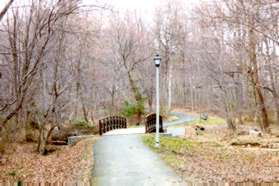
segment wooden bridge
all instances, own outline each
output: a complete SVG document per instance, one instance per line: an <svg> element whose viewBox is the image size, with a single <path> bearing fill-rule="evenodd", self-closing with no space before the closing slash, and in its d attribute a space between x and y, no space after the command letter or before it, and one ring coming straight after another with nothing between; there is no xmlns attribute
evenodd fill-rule
<svg viewBox="0 0 279 186"><path fill-rule="evenodd" d="M147 115L145 119L145 133L152 133L156 132L156 113L152 113L148 115ZM159 132L164 132L163 127L163 122L161 114L159 117Z"/></svg>
<svg viewBox="0 0 279 186"><path fill-rule="evenodd" d="M117 129L123 129L127 128L127 119L121 116L110 116L103 119L99 120L99 134L102 135L107 132ZM155 113L151 113L146 116L144 121L145 125L145 127L141 129L140 127L140 133L152 133L156 132L156 115ZM159 132L164 132L163 127L162 115L161 117L160 115L159 124Z"/></svg>
<svg viewBox="0 0 279 186"><path fill-rule="evenodd" d="M108 117L107 117L103 119L99 120L99 134L102 135L102 134L115 129L127 128L127 119L121 116L110 116Z"/></svg>

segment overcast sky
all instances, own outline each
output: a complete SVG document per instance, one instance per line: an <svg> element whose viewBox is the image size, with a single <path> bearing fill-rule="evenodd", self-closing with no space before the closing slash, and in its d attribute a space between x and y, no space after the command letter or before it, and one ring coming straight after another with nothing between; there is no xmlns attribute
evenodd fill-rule
<svg viewBox="0 0 279 186"><path fill-rule="evenodd" d="M132 11L136 10L138 14L146 18L154 16L153 15L154 11L159 4L164 2L166 0L97 0L97 2L102 3L108 4L112 5L117 11L117 9L121 11L121 12L125 12L128 10ZM185 5L190 7L195 4L196 4L202 0L182 0L187 4ZM84 4L92 4L96 3L96 0L83 0ZM4 5L8 0L0 0L0 9L2 9ZM23 0L15 0L15 2L21 2L25 0Z"/></svg>
<svg viewBox="0 0 279 186"><path fill-rule="evenodd" d="M158 5L163 3L167 1L165 0L99 0L98 2L110 4L117 9L118 9L125 12L127 10L133 11L135 10L139 13L144 15L148 14L149 15L154 13L154 11ZM202 0L181 0L184 1L186 4L186 6L190 6L189 7L201 1ZM84 3L87 4L94 2L94 0L83 0Z"/></svg>

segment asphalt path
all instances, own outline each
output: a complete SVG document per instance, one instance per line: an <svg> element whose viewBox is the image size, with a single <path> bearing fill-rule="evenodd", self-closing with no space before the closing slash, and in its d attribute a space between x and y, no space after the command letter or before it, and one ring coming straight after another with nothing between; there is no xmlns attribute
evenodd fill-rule
<svg viewBox="0 0 279 186"><path fill-rule="evenodd" d="M129 128L127 129L123 129L111 131L107 133L100 139L97 142L94 146L94 153L95 167L93 172L93 176L97 186L176 186L185 185L179 176L168 166L165 163L157 154L144 145L141 139L142 135L144 132L144 128ZM184 133L184 128L175 128L174 126L186 123L194 119L194 118L183 113L174 112L170 114L176 116L180 119L169 122L164 122L164 127L166 127L168 132L172 132L174 135Z"/></svg>
<svg viewBox="0 0 279 186"><path fill-rule="evenodd" d="M184 113L176 112L172 112L170 115L178 117L178 119L173 121L167 122L165 122L163 123L164 127L168 127L173 126L184 124L187 122L191 121L195 118L192 116L188 115Z"/></svg>
<svg viewBox="0 0 279 186"><path fill-rule="evenodd" d="M184 185L180 177L169 167L163 161L159 156L144 145L141 139L142 135L138 134L132 134L128 135L117 135L105 136L98 140L94 146L94 150L95 168L93 174L95 182L97 186L173 186Z"/></svg>

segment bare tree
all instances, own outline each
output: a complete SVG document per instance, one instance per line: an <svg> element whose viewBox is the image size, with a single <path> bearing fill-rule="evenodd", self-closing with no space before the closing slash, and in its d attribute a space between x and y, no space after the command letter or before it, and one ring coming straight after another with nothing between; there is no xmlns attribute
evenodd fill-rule
<svg viewBox="0 0 279 186"><path fill-rule="evenodd" d="M119 17L113 21L110 34L112 38L111 42L112 46L112 49L116 55L116 58L120 64L123 70L123 73L125 73L131 90L132 95L137 104L144 101L143 89L138 82L139 78L141 78L140 72L138 71L139 67L145 63L151 56L150 50L148 50L150 45L144 25L141 20L134 16L128 14L123 20ZM140 123L141 121L141 115L144 113L138 112L137 118L137 122Z"/></svg>
<svg viewBox="0 0 279 186"><path fill-rule="evenodd" d="M0 11L0 21L1 21L8 10L14 1L15 0L9 0L7 4L4 6L3 10Z"/></svg>

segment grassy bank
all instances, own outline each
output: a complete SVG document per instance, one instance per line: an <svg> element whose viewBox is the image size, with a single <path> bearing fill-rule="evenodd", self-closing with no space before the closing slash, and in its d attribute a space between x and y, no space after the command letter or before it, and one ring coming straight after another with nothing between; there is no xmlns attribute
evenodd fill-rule
<svg viewBox="0 0 279 186"><path fill-rule="evenodd" d="M200 119L198 118L188 123L188 125L193 125L197 124L206 125L221 125L226 124L226 122L223 118L215 116L209 116L207 120Z"/></svg>
<svg viewBox="0 0 279 186"><path fill-rule="evenodd" d="M226 123L225 119L222 118L217 116L209 116L207 120L200 119L199 117L194 118L194 120L187 122L184 123L180 125L176 125L175 127L182 127L196 125L225 125Z"/></svg>
<svg viewBox="0 0 279 186"><path fill-rule="evenodd" d="M180 157L179 155L189 152L190 152L200 144L191 140L182 139L165 136L161 136L160 141L160 148L155 148L154 145L154 135L144 135L143 138L143 142L153 150L160 154L165 161L176 168L179 168L179 165L181 165L185 162L183 160L178 157Z"/></svg>
<svg viewBox="0 0 279 186"><path fill-rule="evenodd" d="M185 181L202 181L209 182L207 181L218 182L236 182L251 181L260 182L264 181L269 182L278 182L279 180L278 176L279 158L279 150L264 150L257 148L244 148L234 147L222 142L199 141L194 139L188 139L165 136L161 136L161 144L160 148L154 148L154 135L145 135L143 138L143 142L153 150L158 153L161 157L183 177Z"/></svg>

